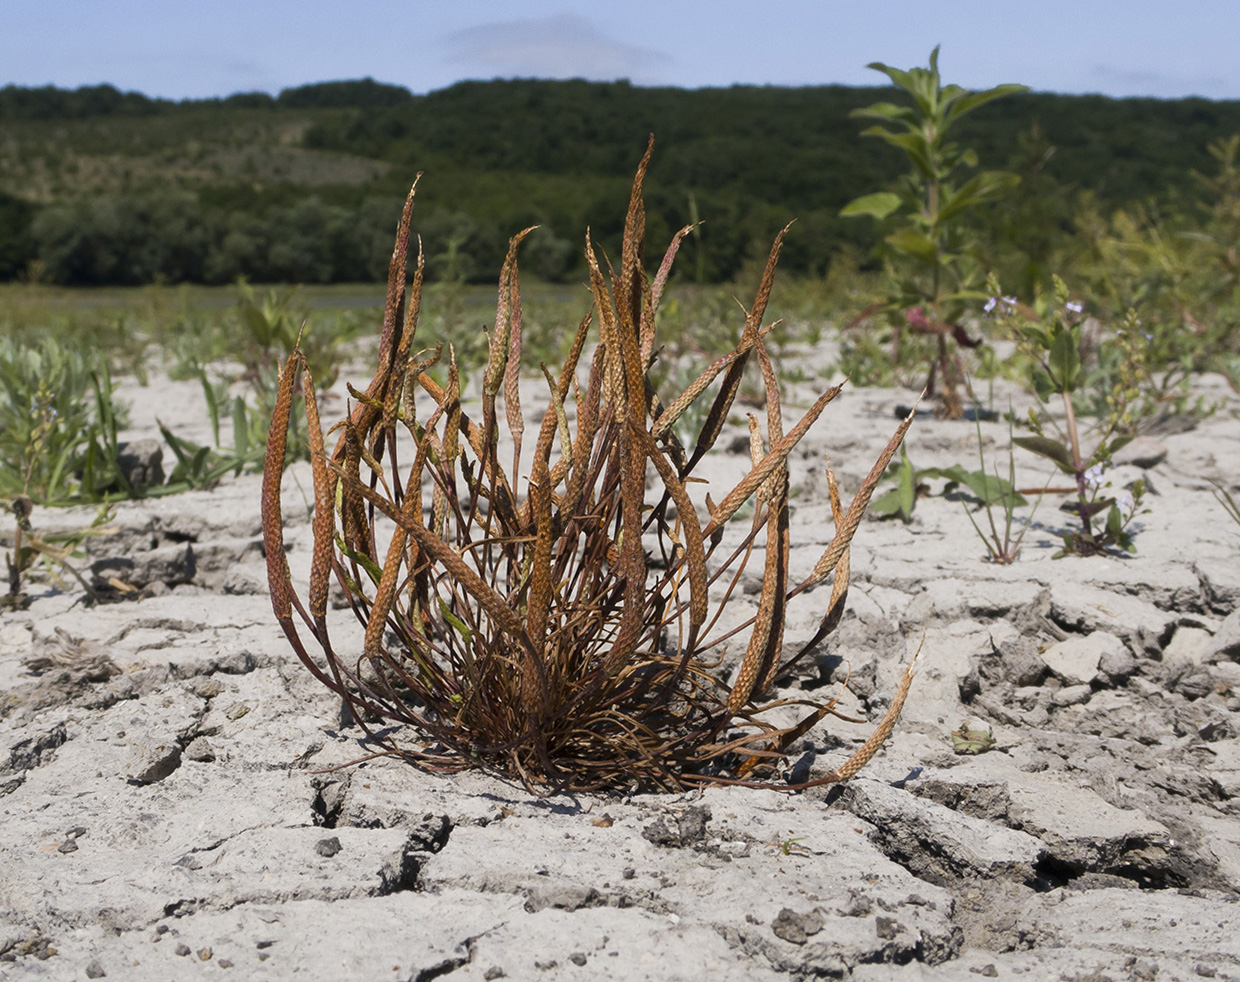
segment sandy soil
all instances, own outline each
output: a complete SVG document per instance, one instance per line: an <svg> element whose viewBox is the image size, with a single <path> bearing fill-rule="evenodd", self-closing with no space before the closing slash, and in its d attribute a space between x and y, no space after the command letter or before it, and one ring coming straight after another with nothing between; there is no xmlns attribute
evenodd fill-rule
<svg viewBox="0 0 1240 982"><path fill-rule="evenodd" d="M1240 978L1240 533L1210 493L1210 478L1234 485L1240 469L1240 402L1218 378L1202 378L1199 391L1221 408L1189 429L1167 425L1110 475L1118 487L1144 476L1151 489L1132 557L1052 560L1060 515L1045 503L1015 565L990 566L959 504L935 493L919 502L912 523L865 522L854 543L849 614L814 662L780 683L786 694L827 696L848 676L847 708L873 719L881 715L913 650L922 645L919 674L895 737L850 785L796 795L720 788L696 796L537 797L484 774L434 778L393 760L333 769L367 752L333 700L296 661L270 615L259 533L257 476L230 481L213 491L122 504L111 536L92 542L85 575L133 588L109 603L88 607L79 588L34 584L30 607L0 621L0 979L183 979L232 974L243 979L795 979L1142 979ZM893 409L906 393L855 389L844 393L805 440L794 471L793 573L814 562L832 533L821 455L829 450L846 495L855 489L894 426ZM156 414L183 435L205 437L197 387L157 379L134 395L133 437L154 436ZM917 466L977 465L973 424L918 422L907 444ZM871 731L836 721L811 732L793 754L794 773L813 775L837 766ZM292 568L304 576L309 548L304 467L293 467L284 498ZM951 732L964 724L991 732L995 746L977 756L954 753ZM794 607L788 644L812 632L825 591ZM1007 425L982 424L990 459L1006 461ZM1020 484L1041 487L1047 470L1020 453ZM82 511L34 516L39 528L90 521ZM745 465L723 438L718 479ZM738 597L735 616L749 616L755 596ZM1025 400L1000 386L999 405Z"/></svg>

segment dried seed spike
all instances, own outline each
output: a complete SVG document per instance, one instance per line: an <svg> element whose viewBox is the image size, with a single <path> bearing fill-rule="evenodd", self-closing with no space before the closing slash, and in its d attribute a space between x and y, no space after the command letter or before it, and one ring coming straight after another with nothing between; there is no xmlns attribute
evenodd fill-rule
<svg viewBox="0 0 1240 982"><path fill-rule="evenodd" d="M547 413L535 452L529 484L529 498L533 518L535 541L530 557L528 604L526 631L533 649L523 660L522 705L525 712L533 713L545 695L545 676L547 655L546 644L550 609L554 594L551 571L552 551L555 540L548 461L554 435L554 414ZM533 664L533 659L541 660L542 671Z"/></svg>
<svg viewBox="0 0 1240 982"><path fill-rule="evenodd" d="M384 318L378 358L380 376L390 366L394 350L395 333L401 318L401 310L404 299L408 245L416 188L422 174L418 172L406 198L398 228L396 239L389 267Z"/></svg>
<svg viewBox="0 0 1240 982"><path fill-rule="evenodd" d="M498 296L496 322L490 338L488 363L483 376L484 393L492 397L498 394L503 383L508 357L511 332L511 283L516 264L516 257L521 242L535 227L529 227L510 239L507 253L501 272Z"/></svg>
<svg viewBox="0 0 1240 982"><path fill-rule="evenodd" d="M293 589L285 550L280 496L294 386L299 353L294 351L286 361L277 384L277 395L268 436L261 496L261 517L269 586L273 611L292 648L302 662L320 682L335 690L337 684L322 671L306 650L292 620L292 612L295 608L308 625L313 623L303 608Z"/></svg>
<svg viewBox="0 0 1240 982"><path fill-rule="evenodd" d="M767 520L763 582L757 614L738 680L729 696L728 707L731 712L738 712L754 693L763 691L773 682L782 645L786 601L789 554L788 516L786 465L781 463L760 487L758 493L760 500L764 495L769 501ZM751 434L757 433L759 454L761 450L761 435L755 418L751 416Z"/></svg>
<svg viewBox="0 0 1240 982"><path fill-rule="evenodd" d="M685 560L688 566L690 589L691 646L696 639L696 631L705 620L708 612L708 577L703 534L696 510L683 484L678 478L673 467L649 434L644 434L647 441L647 451L677 507L678 520L682 525L685 535ZM707 502L709 508L710 498L708 493Z"/></svg>
<svg viewBox="0 0 1240 982"><path fill-rule="evenodd" d="M818 786L829 783L838 783L848 780L861 770L877 752L893 730L905 702L915 676L915 668L922 646L920 645L906 669L897 692L877 729L862 747L839 768L825 777L806 783L803 787Z"/></svg>
<svg viewBox="0 0 1240 982"><path fill-rule="evenodd" d="M789 453L826 407L840 392L842 385L838 385L821 395L789 433L775 444L759 464L734 488L725 497L713 514L704 534L710 536L730 518L740 506L784 461Z"/></svg>
<svg viewBox="0 0 1240 982"><path fill-rule="evenodd" d="M514 452L512 474L518 474L524 424L520 406L519 377L523 335L522 313L517 256L514 250L508 284L510 297L509 306L510 313L509 344L503 386L506 415L510 433L514 442ZM516 239L518 243L538 226L533 226L523 231Z"/></svg>
<svg viewBox="0 0 1240 982"><path fill-rule="evenodd" d="M652 286L651 297L653 311L657 313L667 281L669 277L673 263L683 240L688 234L696 229L697 225L691 224L683 227L674 235L657 272ZM649 356L649 351L644 351L645 356Z"/></svg>
<svg viewBox="0 0 1240 982"><path fill-rule="evenodd" d="M329 585L332 567L335 533L335 482L326 465L325 448L313 378L303 358L303 385L314 493L313 550L308 598L310 614L318 619L326 616Z"/></svg>
<svg viewBox="0 0 1240 982"><path fill-rule="evenodd" d="M760 424L756 416L752 413L747 413L749 437L749 447L751 459L751 467L757 467L765 455L765 448ZM756 500L759 504L768 500L770 484L769 480L758 487Z"/></svg>
<svg viewBox="0 0 1240 982"><path fill-rule="evenodd" d="M863 517L873 492L912 423L916 409L915 405L907 417L900 423L888 444L873 466L853 500L843 522L837 524L832 541L807 578L797 589L798 593L812 585L820 582L832 571L850 542Z"/></svg>
<svg viewBox="0 0 1240 982"><path fill-rule="evenodd" d="M756 340L761 334L759 330L749 331L748 324L736 349L737 356L728 366L723 380L700 433L692 455L683 472L688 474L714 445L724 427L736 395L740 388L749 355Z"/></svg>
<svg viewBox="0 0 1240 982"><path fill-rule="evenodd" d="M761 325L769 299L783 242L793 223L789 223L777 235L772 246L754 302L748 313L746 329L746 333L756 333Z"/></svg>
<svg viewBox="0 0 1240 982"><path fill-rule="evenodd" d="M764 380L768 415L768 429L772 442L776 441L783 436L783 430L780 395L778 381L764 342L760 336L756 342L755 347Z"/></svg>
<svg viewBox="0 0 1240 982"><path fill-rule="evenodd" d="M294 386L299 360L295 353L289 356L279 377L275 404L266 448L261 499L262 524L269 585L274 615L282 624L291 618L293 591L285 550L280 496Z"/></svg>
<svg viewBox="0 0 1240 982"><path fill-rule="evenodd" d="M572 465L573 443L570 427L563 401L563 397L554 379L546 366L540 364L541 369L548 383L552 407L556 421L556 426L561 438L561 457L559 462L566 470ZM550 487L554 488L558 482L553 469L550 473Z"/></svg>
<svg viewBox="0 0 1240 982"><path fill-rule="evenodd" d="M638 343L637 333L641 318L641 293L644 274L645 213L643 193L645 176L653 153L654 139L653 134L648 137L647 148L638 166L631 193L622 242L621 268L619 286L615 299L619 323L631 333L634 343Z"/></svg>
<svg viewBox="0 0 1240 982"><path fill-rule="evenodd" d="M661 438L670 431L676 421L704 392L719 374L753 346L743 339L741 345L733 351L711 363L672 403L665 407L656 420L651 431L657 438Z"/></svg>
<svg viewBox="0 0 1240 982"><path fill-rule="evenodd" d="M392 363L393 369L392 376L396 384L385 386L382 428L389 434L394 428L402 402L408 388L408 366L411 360L410 353L416 333L420 308L425 261L421 240L419 235L416 266L407 301L407 311L404 326Z"/></svg>

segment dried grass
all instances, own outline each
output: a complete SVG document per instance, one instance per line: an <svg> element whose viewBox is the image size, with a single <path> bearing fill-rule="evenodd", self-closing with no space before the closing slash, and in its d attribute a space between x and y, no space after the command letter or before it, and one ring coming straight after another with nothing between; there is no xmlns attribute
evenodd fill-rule
<svg viewBox="0 0 1240 982"><path fill-rule="evenodd" d="M543 367L550 403L540 422L527 476L518 473L525 433L517 382L523 345L517 253L525 231L513 238L502 271L478 418L462 407L459 374L450 351L442 386L429 373L441 353L414 350L422 284L422 256L418 255L406 293L413 190L405 205L392 260L377 371L326 450L312 380L303 373L315 492L310 587L305 605L293 589L284 549L280 495L288 418L304 360L295 354L284 368L269 438L263 494L263 521L273 609L297 655L321 682L340 695L375 745L433 771L490 768L541 792L626 787L681 789L705 782L767 782L789 746L834 709L835 702L808 703L801 723L781 730L763 719L761 698L781 670L787 603L830 577L833 587L818 630L790 661L806 656L835 628L843 611L849 580L849 546L872 492L910 424L902 422L846 510L828 467L835 536L807 579L790 583L788 454L840 390L826 391L796 423L786 429L763 321L784 233L776 238L739 344L675 397L662 401L649 380L659 353L655 320L673 261L688 227L676 234L652 280L645 273L643 185L650 148L634 181L618 270L600 260L586 236L593 305L558 376ZM766 387L766 424L751 416L752 469L718 501L696 501L694 470L724 429L748 362L756 358ZM715 626L755 548L766 554L757 616L726 634ZM335 576L365 631L360 655L338 652L328 628L328 591ZM890 732L911 682L911 665L896 699L871 740L840 769L811 783L845 780L863 766ZM730 688L711 673L724 640L744 630L750 632L739 676ZM714 386L715 393L694 446L681 445L672 423ZM747 530L724 550L724 533L743 503L756 502ZM502 427L514 444L511 469L499 458ZM419 392L435 406L426 419L417 419ZM593 343L584 388L576 372Z"/></svg>

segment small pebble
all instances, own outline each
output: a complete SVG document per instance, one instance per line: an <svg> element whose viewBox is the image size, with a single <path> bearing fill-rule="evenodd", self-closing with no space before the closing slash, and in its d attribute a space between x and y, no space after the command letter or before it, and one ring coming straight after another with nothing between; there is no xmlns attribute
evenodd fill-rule
<svg viewBox="0 0 1240 982"><path fill-rule="evenodd" d="M88 978L94 979L106 977L106 973L102 966L98 960L92 960L85 969L85 973Z"/></svg>
<svg viewBox="0 0 1240 982"><path fill-rule="evenodd" d="M315 848L317 853L321 856L328 858L335 856L342 850L342 845L338 837L335 836L319 840L316 844Z"/></svg>
<svg viewBox="0 0 1240 982"><path fill-rule="evenodd" d="M226 969L233 967L233 962L228 959L221 959L217 962L221 968Z"/></svg>
<svg viewBox="0 0 1240 982"><path fill-rule="evenodd" d="M68 839L58 847L58 851L63 854L71 853L77 851L79 847L74 839Z"/></svg>
<svg viewBox="0 0 1240 982"><path fill-rule="evenodd" d="M569 961L578 966L584 966L587 962L587 956L581 952L575 952L569 955Z"/></svg>
<svg viewBox="0 0 1240 982"><path fill-rule="evenodd" d="M198 762L212 762L216 760L216 754L214 749L207 738L200 736L191 741L184 750L184 755L187 759Z"/></svg>
<svg viewBox="0 0 1240 982"><path fill-rule="evenodd" d="M491 982L493 980L505 977L505 973L503 969L498 966L492 966L485 971L484 978L487 982Z"/></svg>
<svg viewBox="0 0 1240 982"><path fill-rule="evenodd" d="M199 959L203 961L209 961L212 957L212 949L208 947L200 950L198 954Z"/></svg>
<svg viewBox="0 0 1240 982"><path fill-rule="evenodd" d="M182 942L177 945L174 952L179 956L187 956L192 953L191 948L186 944Z"/></svg>
<svg viewBox="0 0 1240 982"><path fill-rule="evenodd" d="M222 683L213 677L198 677L189 686L192 693L196 696L203 699L209 699L213 698L223 691L224 687Z"/></svg>

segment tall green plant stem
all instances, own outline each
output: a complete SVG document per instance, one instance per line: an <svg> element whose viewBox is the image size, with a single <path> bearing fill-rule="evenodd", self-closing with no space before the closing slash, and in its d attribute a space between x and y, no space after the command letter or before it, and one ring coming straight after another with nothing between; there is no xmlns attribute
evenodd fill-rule
<svg viewBox="0 0 1240 982"><path fill-rule="evenodd" d="M1070 443L1072 462L1075 473L1078 496L1077 510L1087 537L1092 535L1092 524L1088 509L1086 475L1086 469L1081 455L1079 437L1074 408L1069 391L1065 390L1061 393L1066 415L1066 428Z"/></svg>

